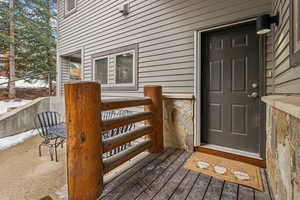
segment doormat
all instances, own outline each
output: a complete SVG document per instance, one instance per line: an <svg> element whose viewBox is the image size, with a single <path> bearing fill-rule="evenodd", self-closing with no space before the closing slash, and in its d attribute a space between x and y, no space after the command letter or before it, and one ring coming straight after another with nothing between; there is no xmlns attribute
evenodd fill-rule
<svg viewBox="0 0 300 200"><path fill-rule="evenodd" d="M53 200L50 196L46 196L40 199L41 200Z"/></svg>
<svg viewBox="0 0 300 200"><path fill-rule="evenodd" d="M235 183L251 187L256 189L260 191L264 191L261 174L260 172L260 168L250 164L245 163L224 158L212 155L199 152L194 152L190 158L186 162L184 166L186 168L194 171L212 176L216 178Z"/></svg>

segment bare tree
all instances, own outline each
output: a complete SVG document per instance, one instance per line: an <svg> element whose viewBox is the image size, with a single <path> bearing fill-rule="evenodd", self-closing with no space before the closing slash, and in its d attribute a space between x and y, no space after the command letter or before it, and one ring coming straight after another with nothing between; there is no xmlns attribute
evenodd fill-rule
<svg viewBox="0 0 300 200"><path fill-rule="evenodd" d="M9 98L14 98L16 97L15 82L14 83L15 77L15 18L14 14L15 0L10 0L9 4L10 14L9 20L10 26L10 37L9 56L9 94Z"/></svg>

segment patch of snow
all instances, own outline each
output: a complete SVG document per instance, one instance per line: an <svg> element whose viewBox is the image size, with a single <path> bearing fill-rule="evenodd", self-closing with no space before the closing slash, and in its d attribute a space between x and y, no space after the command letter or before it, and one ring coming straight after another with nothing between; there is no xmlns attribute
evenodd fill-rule
<svg viewBox="0 0 300 200"><path fill-rule="evenodd" d="M36 79L29 82L25 82L27 81L21 80L15 81L16 88L48 88L48 84L44 80L40 80ZM0 77L0 88L6 88L7 86L8 85L3 83L7 83L9 81L7 77L1 76Z"/></svg>
<svg viewBox="0 0 300 200"><path fill-rule="evenodd" d="M68 198L68 194L67 189L68 191L67 184L66 184L58 191L54 193L61 199L67 199Z"/></svg>
<svg viewBox="0 0 300 200"><path fill-rule="evenodd" d="M8 109L9 108L14 107L18 107L22 106L31 102L33 100L28 100L20 99L22 100L17 99L13 99L13 100L4 101L0 101L0 114L6 113Z"/></svg>
<svg viewBox="0 0 300 200"><path fill-rule="evenodd" d="M0 151L3 150L7 149L16 145L22 143L26 140L38 134L38 130L34 129L32 130L18 134L16 135L3 138L0 139Z"/></svg>

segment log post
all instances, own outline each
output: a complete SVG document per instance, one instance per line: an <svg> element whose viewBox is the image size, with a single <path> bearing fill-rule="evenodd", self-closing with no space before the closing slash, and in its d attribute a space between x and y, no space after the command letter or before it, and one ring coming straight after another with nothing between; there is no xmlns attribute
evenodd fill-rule
<svg viewBox="0 0 300 200"><path fill-rule="evenodd" d="M64 85L65 93L66 116L67 134L67 172L68 194L68 200L96 200L101 195L103 188L103 168L102 155L103 149L102 144L101 129L101 88L99 84L94 82L77 82L73 83L68 83Z"/></svg>
<svg viewBox="0 0 300 200"><path fill-rule="evenodd" d="M145 86L144 89L144 97L148 97L152 100L152 104L144 106L145 111L149 111L153 112L153 119L147 121L147 123L153 127L153 133L150 137L153 143L153 147L150 150L151 153L163 152L164 148L163 135L163 116L162 95L162 87L160 86Z"/></svg>

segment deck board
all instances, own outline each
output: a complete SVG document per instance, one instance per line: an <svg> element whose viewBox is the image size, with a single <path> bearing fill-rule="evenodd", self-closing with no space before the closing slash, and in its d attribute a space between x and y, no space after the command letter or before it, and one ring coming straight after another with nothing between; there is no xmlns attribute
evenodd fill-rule
<svg viewBox="0 0 300 200"><path fill-rule="evenodd" d="M245 200L254 200L254 190L251 188L245 186L239 185L238 199Z"/></svg>
<svg viewBox="0 0 300 200"><path fill-rule="evenodd" d="M225 182L224 185L223 192L222 190L221 200L235 200L237 199L238 185L233 183L227 182Z"/></svg>
<svg viewBox="0 0 300 200"><path fill-rule="evenodd" d="M186 199L189 194L191 191L193 186L199 175L199 173L193 171L189 171L186 177L184 177L184 179L176 189L173 194L170 200L179 200Z"/></svg>
<svg viewBox="0 0 300 200"><path fill-rule="evenodd" d="M160 176L150 185L148 187L144 192L139 195L137 199L139 200L152 199L161 189L180 168L182 168L182 167L185 162L190 156L192 154L185 152L171 165L171 166L166 169L164 173Z"/></svg>
<svg viewBox="0 0 300 200"><path fill-rule="evenodd" d="M144 179L148 174L148 177L152 177L155 175L154 171L158 171L156 170L163 168L160 166L166 166L170 165L173 161L175 161L178 155L182 153L182 151L168 151L168 152L161 155L151 163L151 164L144 167L131 176L127 176L127 181L117 187L116 187L110 192L105 195L102 196L101 200L115 200L119 199L123 196L131 196L139 190L141 186L143 190L144 184L141 184L141 179ZM127 192L130 191L132 192Z"/></svg>
<svg viewBox="0 0 300 200"><path fill-rule="evenodd" d="M212 178L212 180L211 180L205 195L204 198L204 200L219 200L222 193L224 182L223 180L215 179L217 178Z"/></svg>
<svg viewBox="0 0 300 200"><path fill-rule="evenodd" d="M158 155L164 156L168 155L168 152L164 153L166 154L151 154L144 159L140 161L135 165L129 169L124 172L120 175L106 184L104 188L102 196L104 196L110 192L115 188L116 188L128 180L128 177L134 176L139 170L149 165L153 162L160 156Z"/></svg>
<svg viewBox="0 0 300 200"><path fill-rule="evenodd" d="M161 188L159 192L153 199L153 200L168 199L170 198L175 191L176 189L188 173L189 170L184 168L180 168L174 175L166 184L166 185Z"/></svg>
<svg viewBox="0 0 300 200"><path fill-rule="evenodd" d="M184 168L183 166L186 160L190 157L191 153L185 152L180 150L168 149L164 153L160 154L150 155L127 170L106 184L104 190L101 200L183 200L237 200L271 200L271 198L264 171L262 170L265 192L258 191L248 187L228 182L211 177L207 175L198 173Z"/></svg>
<svg viewBox="0 0 300 200"><path fill-rule="evenodd" d="M163 174L165 170L167 170L169 166L172 166L172 163L177 161L178 156L181 156L183 152L182 151L178 151L174 153L164 162L163 162L150 172L148 170L148 173L142 178L138 178L134 184L128 184L128 190L124 193L122 195L119 199L125 200L129 200L137 198L140 194L148 188L151 183L152 183L159 177Z"/></svg>
<svg viewBox="0 0 300 200"><path fill-rule="evenodd" d="M192 189L187 198L187 200L190 200L203 199L204 196L207 190L209 184L211 180L211 177L205 174L199 174L199 175Z"/></svg>

